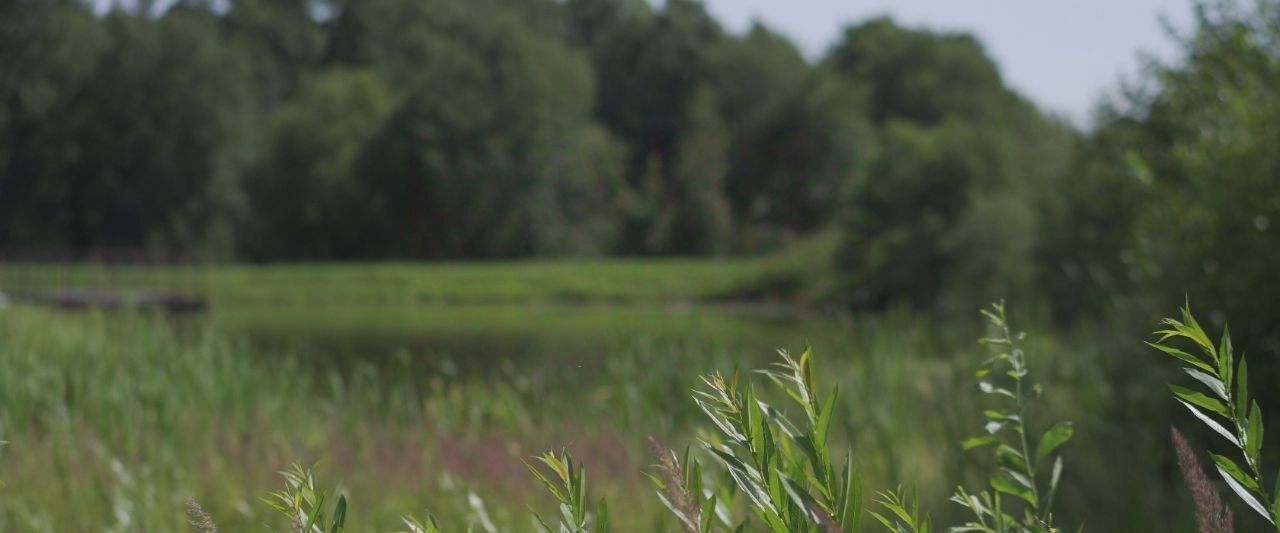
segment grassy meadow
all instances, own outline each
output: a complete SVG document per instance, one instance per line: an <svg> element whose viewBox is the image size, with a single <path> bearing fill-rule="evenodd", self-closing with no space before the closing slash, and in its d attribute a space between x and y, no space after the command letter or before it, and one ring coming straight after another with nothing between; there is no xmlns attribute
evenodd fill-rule
<svg viewBox="0 0 1280 533"><path fill-rule="evenodd" d="M93 261L69 263L8 263L0 265L0 286L10 291L50 292L65 287L113 290L195 292L208 296L216 305L240 307L331 304L339 306L390 306L472 304L666 304L697 301L820 298L824 288L818 280L826 279L826 259L837 244L834 233L811 238L770 256L714 259L537 259L514 261L387 262L375 263L302 263L206 265L194 261L176 264L133 262L122 266Z"/></svg>
<svg viewBox="0 0 1280 533"><path fill-rule="evenodd" d="M978 319L944 321L903 312L854 317L789 307L727 303L724 295L757 282L784 261L539 262L509 265L233 266L207 269L214 305L207 316L173 318L142 314L71 313L18 305L0 312L0 440L9 441L0 453L0 531L177 531L185 528L184 501L194 496L227 532L289 526L258 498L280 485L279 472L294 463L315 464L323 483L338 484L350 500L349 531L391 531L401 527L398 516L430 508L443 522L516 531L532 530L528 509L554 509L520 461L562 445L588 467L593 494L609 498L614 530L662 531L678 529L643 474L653 469L648 437L681 451L711 429L690 398L701 374L760 368L775 360L774 348L815 348L823 386L841 385L840 417L832 423L835 449L851 446L871 502L874 489L918 486L924 505L940 524L960 519L962 508L945 500L955 485L980 483L983 461L966 458L958 443L982 430L983 399L973 373L988 351L974 341L985 332ZM1031 363L1046 389L1041 419L1074 419L1078 436L1068 447L1059 512L1094 530L1177 529L1191 523L1164 434L1172 411L1161 388L1165 373L1140 343L1147 323L1133 327L1061 327L1025 322ZM388 301L406 287L432 298Z"/></svg>

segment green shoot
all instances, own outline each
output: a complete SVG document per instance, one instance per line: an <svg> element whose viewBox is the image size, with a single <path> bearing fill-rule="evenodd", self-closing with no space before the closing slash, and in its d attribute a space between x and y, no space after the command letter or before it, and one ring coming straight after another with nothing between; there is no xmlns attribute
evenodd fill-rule
<svg viewBox="0 0 1280 533"><path fill-rule="evenodd" d="M694 401L723 435L724 443L703 442L704 446L726 469L739 489L746 494L756 515L772 532L859 531L861 514L861 482L848 452L843 468L837 470L832 461L827 438L838 394L835 388L824 402L816 390L812 351L806 350L797 361L785 351L780 352L783 360L772 369L760 371L800 405L804 412L803 425L796 426L782 412L757 398L754 385L739 386L737 374L728 380L717 374L702 377L709 390L695 390Z"/></svg>
<svg viewBox="0 0 1280 533"><path fill-rule="evenodd" d="M293 526L294 533L342 533L346 519L347 503L345 496L341 495L331 509L326 508L328 493L316 489L316 481L311 468L304 468L295 463L290 470L281 472L286 482L286 488L272 493L261 500L289 518ZM326 529L325 512L332 512L332 517Z"/></svg>
<svg viewBox="0 0 1280 533"><path fill-rule="evenodd" d="M900 487L895 491L882 491L878 493L879 498L877 502L889 512L889 517L873 511L869 512L873 517L891 531L897 533L929 533L931 529L931 521L927 515L921 519L919 508L919 501L918 494L914 491L909 495Z"/></svg>
<svg viewBox="0 0 1280 533"><path fill-rule="evenodd" d="M547 521L535 513L535 517L546 533L568 532L573 533L603 533L608 531L608 515L606 503L603 499L598 501L594 518L588 514L587 506L585 468L580 464L576 464L567 452L563 451L559 456L549 451L535 458L553 473L554 477L549 477L537 467L526 462L526 465L533 474L560 503L560 528L552 528Z"/></svg>
<svg viewBox="0 0 1280 533"><path fill-rule="evenodd" d="M1063 468L1063 460L1057 449L1072 437L1074 432L1071 422L1059 422L1044 432L1033 447L1028 435L1027 412L1031 401L1043 394L1040 385L1028 386L1028 370L1025 353L1017 344L1026 334L1011 332L1003 303L997 303L982 312L996 332L996 336L980 339L979 343L994 347L996 354L984 361L977 374L981 391L1003 401L1004 407L985 411L985 434L965 440L961 446L967 450L991 446L994 450L997 469L989 478L988 483L994 494L985 490L971 495L960 486L951 499L973 511L974 521L964 524L967 531L1051 531L1051 507ZM1024 518L1020 522L1004 510L1002 496L1011 496L1022 503ZM1045 471L1049 469L1047 483L1042 483Z"/></svg>
<svg viewBox="0 0 1280 533"><path fill-rule="evenodd" d="M1262 473L1261 454L1264 430L1262 413L1256 401L1250 401L1248 387L1248 367L1244 356L1236 365L1229 330L1225 327L1216 346L1185 305L1181 310L1182 320L1167 318L1162 321L1164 328L1153 333L1159 337L1148 345L1182 362L1184 372L1198 383L1203 392L1171 384L1169 388L1177 401L1188 409L1197 419L1232 445L1234 458L1211 453L1216 469L1224 481L1245 504L1275 526L1280 516L1280 498L1272 498ZM1201 355L1189 353L1169 344L1170 339L1182 339L1195 345Z"/></svg>

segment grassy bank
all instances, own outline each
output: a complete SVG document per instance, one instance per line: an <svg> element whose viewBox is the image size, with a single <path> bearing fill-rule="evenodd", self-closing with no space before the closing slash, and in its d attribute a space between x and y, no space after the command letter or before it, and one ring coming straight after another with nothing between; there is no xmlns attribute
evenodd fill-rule
<svg viewBox="0 0 1280 533"><path fill-rule="evenodd" d="M566 259L489 262L463 261L426 262L245 264L156 266L152 265L56 264L0 263L0 289L18 292L29 290L45 291L68 288L139 291L151 289L206 293L216 305L290 305L325 304L362 305L594 303L643 304L737 300L815 300L829 287L828 259L834 236L821 236L769 256L745 258L687 259Z"/></svg>
<svg viewBox="0 0 1280 533"><path fill-rule="evenodd" d="M398 516L428 506L456 525L474 514L464 496L472 490L485 499L492 520L518 531L528 529L526 506L550 512L551 504L527 476L520 459L564 445L590 467L594 494L609 497L617 531L670 530L673 526L640 472L653 462L647 451L647 436L679 447L695 438L704 421L688 397L700 373L757 367L771 359L767 350L746 349L720 337L717 329L620 336L615 342L568 350L549 340L541 354L494 358L483 373L471 373L442 357L424 362L411 355L335 361L257 347L203 324L173 324L147 317L57 314L12 308L0 314L0 439L11 443L0 451L0 529L19 531L177 531L183 527L182 501L189 495L201 500L227 531L259 531L264 523L285 526L256 498L279 483L276 473L294 461L319 461L323 478L340 482L352 501L351 531L395 530ZM841 419L832 423L838 450L850 444L869 487L919 486L927 509L944 521L960 512L945 500L955 482L974 482L981 469L967 466L957 443L981 428L983 401L973 389L972 371L986 352L971 341L980 330L940 331L925 321L905 315L849 322L821 341L822 383L841 385ZM1186 522L1178 485L1169 475L1163 430L1168 413L1150 362L1123 356L1131 347L1109 343L1103 330L1083 330L1070 334L1030 336L1028 348L1047 389L1043 417L1078 421L1060 501L1063 515L1086 518L1094 530L1166 529Z"/></svg>

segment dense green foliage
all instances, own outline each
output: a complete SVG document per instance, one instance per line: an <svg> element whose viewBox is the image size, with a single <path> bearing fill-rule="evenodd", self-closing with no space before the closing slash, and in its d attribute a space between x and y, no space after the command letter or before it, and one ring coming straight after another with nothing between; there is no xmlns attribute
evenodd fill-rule
<svg viewBox="0 0 1280 533"><path fill-rule="evenodd" d="M215 257L261 260L472 258L623 254L698 255L757 253L833 229L841 235L825 300L878 311L900 304L963 315L977 302L1008 295L1068 319L1129 306L1150 314L1171 293L1219 303L1212 316L1237 315L1238 330L1264 346L1280 344L1258 319L1280 295L1257 298L1276 259L1275 128L1280 65L1275 0L1244 6L1229 1L1200 3L1180 60L1150 67L1100 108L1089 132L1042 113L1005 84L995 63L972 35L906 28L885 17L851 25L821 58L806 58L786 38L757 23L743 35L729 34L697 1L587 0L435 0L282 0L182 1L162 9L151 3L112 3L110 10L77 0L21 1L0 9L0 247L195 249Z"/></svg>
<svg viewBox="0 0 1280 533"><path fill-rule="evenodd" d="M859 90L803 59L788 41L760 26L744 37L727 35L698 2L588 1L233 0L229 2L111 3L105 12L89 1L23 1L0 7L0 203L0 245L11 247L137 248L195 250L218 258L279 259L467 258L620 254L714 254L771 249L828 225L869 138Z"/></svg>

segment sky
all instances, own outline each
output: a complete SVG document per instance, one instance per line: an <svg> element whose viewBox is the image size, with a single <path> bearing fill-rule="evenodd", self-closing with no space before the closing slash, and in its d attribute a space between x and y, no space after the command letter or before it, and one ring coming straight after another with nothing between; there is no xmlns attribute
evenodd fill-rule
<svg viewBox="0 0 1280 533"><path fill-rule="evenodd" d="M1168 60L1178 57L1178 45L1167 35L1161 17L1181 31L1191 27L1192 0L704 0L709 10L730 30L741 34L756 20L792 39L810 58L820 57L832 45L846 25L880 15L890 15L901 24L940 30L968 32L977 35L1000 68L1006 82L1045 110L1062 115L1078 125L1088 127L1092 109L1106 91L1115 91L1124 76L1133 77L1139 72L1141 53Z"/></svg>

